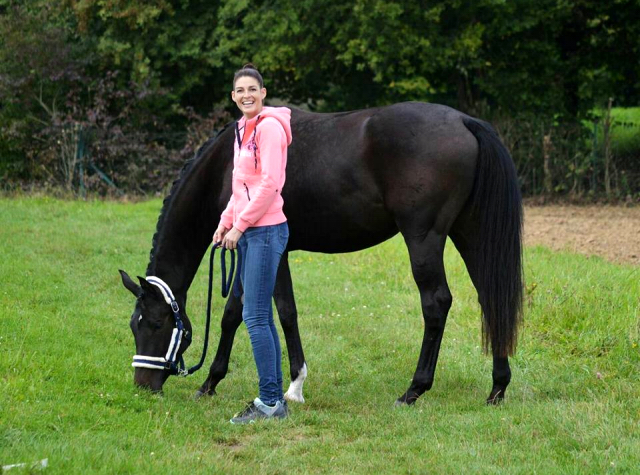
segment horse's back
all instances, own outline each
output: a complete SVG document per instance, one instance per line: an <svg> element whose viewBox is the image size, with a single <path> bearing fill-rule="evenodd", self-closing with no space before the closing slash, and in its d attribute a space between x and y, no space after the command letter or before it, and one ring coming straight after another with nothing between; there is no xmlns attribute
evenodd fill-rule
<svg viewBox="0 0 640 475"><path fill-rule="evenodd" d="M436 104L418 103L403 103L380 109L379 113L371 117L367 124L367 133L370 160L384 194L385 205L396 216L396 220L408 220L415 223L421 219L420 227L435 225L440 232L446 233L467 200L473 186L478 150L477 140L464 124L462 119L468 116L452 108Z"/></svg>
<svg viewBox="0 0 640 475"><path fill-rule="evenodd" d="M290 148L287 170L287 184L284 191L285 209L291 228L291 248L328 252L345 252L364 248L382 242L397 233L399 223L418 218L448 229L468 196L472 187L478 143L462 122L464 114L446 106L422 103L402 103L390 106L336 114L317 114L294 110L292 116L293 143Z"/></svg>

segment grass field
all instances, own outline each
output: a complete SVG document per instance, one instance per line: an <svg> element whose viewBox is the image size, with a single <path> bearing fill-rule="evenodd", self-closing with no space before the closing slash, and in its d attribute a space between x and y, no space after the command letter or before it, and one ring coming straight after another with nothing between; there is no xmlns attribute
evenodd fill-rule
<svg viewBox="0 0 640 475"><path fill-rule="evenodd" d="M613 122L612 129L612 146L615 154L622 155L634 154L637 156L640 152L640 137L638 133L640 129L640 107L630 108L612 108L612 118Z"/></svg>
<svg viewBox="0 0 640 475"><path fill-rule="evenodd" d="M612 124L611 127L611 143L612 151L616 157L636 156L640 155L640 107L614 107L611 111ZM607 111L600 109L593 112L599 117L600 124L598 127L598 141L601 149L604 145L604 137L603 120ZM587 126L592 129L592 123Z"/></svg>
<svg viewBox="0 0 640 475"><path fill-rule="evenodd" d="M1 199L0 206L2 257L0 261L0 466L48 459L47 473L158 473L162 474L225 473L320 473L531 474L640 473L640 268L610 264L600 259L554 253L539 247L526 249L526 319L517 356L512 359L513 378L505 404L495 408L483 405L491 385L491 361L481 354L479 308L461 259L450 244L446 251L446 267L454 299L440 355L435 386L412 407L393 409L393 401L407 388L417 361L422 332L419 303L402 240L397 237L378 247L357 254L325 255L295 252L291 257L303 341L309 366L304 405L293 405L290 419L240 427L229 425L228 418L257 394L256 376L245 328L239 328L228 377L219 384L219 396L193 401L191 396L207 375L205 370L187 379L170 378L161 397L134 388L130 363L134 348L128 325L134 299L121 285L117 269L123 268L133 275L143 275L161 201L157 200L135 204L61 201L45 198ZM202 267L190 294L189 313L194 323L195 343L186 355L187 365L196 363L202 343L207 271ZM209 364L219 335L217 321L213 328ZM224 302L216 298L213 310L219 315Z"/></svg>

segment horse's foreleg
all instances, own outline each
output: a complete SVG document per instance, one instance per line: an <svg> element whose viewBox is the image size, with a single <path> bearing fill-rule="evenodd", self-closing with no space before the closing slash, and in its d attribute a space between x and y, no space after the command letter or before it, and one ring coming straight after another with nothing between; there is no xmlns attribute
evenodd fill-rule
<svg viewBox="0 0 640 475"><path fill-rule="evenodd" d="M235 298L233 290L226 304L221 322L221 334L216 355L210 369L208 377L196 393L196 397L204 395L214 395L217 384L226 376L231 352L236 331L242 322L242 304L239 298Z"/></svg>
<svg viewBox="0 0 640 475"><path fill-rule="evenodd" d="M295 301L288 259L288 253L284 253L281 259L277 275L274 296L277 310L284 334L288 351L290 366L291 383L289 388L285 395L285 399L289 401L304 403L303 391L303 384L307 375L307 369L300 337L297 320L298 316Z"/></svg>
<svg viewBox="0 0 640 475"><path fill-rule="evenodd" d="M405 240L408 246L413 274L420 293L422 310L424 322L424 333L420 356L412 382L407 391L396 401L396 405L415 403L419 396L431 388L434 380L435 369L447 317L452 301L452 297L447 284L443 262L443 253L446 236L435 233L431 231L423 238L410 237L405 233Z"/></svg>

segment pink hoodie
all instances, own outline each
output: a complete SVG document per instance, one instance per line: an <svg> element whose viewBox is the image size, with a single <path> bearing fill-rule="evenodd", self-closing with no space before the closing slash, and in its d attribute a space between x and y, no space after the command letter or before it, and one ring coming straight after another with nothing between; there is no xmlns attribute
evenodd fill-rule
<svg viewBox="0 0 640 475"><path fill-rule="evenodd" d="M232 196L226 208L222 214L220 222L225 228L230 229L234 226L242 232L251 227L280 224L287 220L283 212L283 201L281 191L285 181L285 171L287 160L287 148L292 140L290 124L291 110L285 107L264 107L256 117L247 121L243 116L237 124L234 146L234 165L232 183ZM239 146L238 140L242 140L242 146Z"/></svg>

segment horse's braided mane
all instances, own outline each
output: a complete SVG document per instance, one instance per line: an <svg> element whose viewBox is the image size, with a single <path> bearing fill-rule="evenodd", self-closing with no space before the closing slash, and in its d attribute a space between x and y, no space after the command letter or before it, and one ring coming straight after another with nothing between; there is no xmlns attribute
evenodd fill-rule
<svg viewBox="0 0 640 475"><path fill-rule="evenodd" d="M157 223L155 232L152 239L152 245L150 253L149 262L146 272L147 276L152 271L151 267L152 267L154 255L158 241L159 234L162 229L167 211L172 201L175 192L181 183L184 177L191 169L196 162L201 158L204 153L217 139L232 123L228 123L213 137L210 138L199 147L194 156L186 161L181 170L178 178L173 182L168 195L164 198L162 208Z"/></svg>

